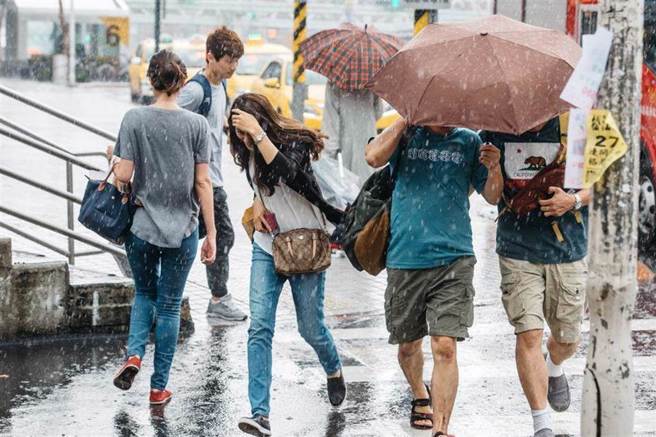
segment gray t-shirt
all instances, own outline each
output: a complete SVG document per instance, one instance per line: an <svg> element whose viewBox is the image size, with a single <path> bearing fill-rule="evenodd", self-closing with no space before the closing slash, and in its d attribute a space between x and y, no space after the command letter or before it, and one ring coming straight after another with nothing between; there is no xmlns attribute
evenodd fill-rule
<svg viewBox="0 0 656 437"><path fill-rule="evenodd" d="M198 225L199 204L195 194L195 164L209 162L208 131L207 121L201 116L185 110L170 110L148 106L129 110L123 118L114 155L134 162L133 192L144 208L138 208L130 231L141 239L159 247L174 248L180 247L183 239L191 235Z"/></svg>
<svg viewBox="0 0 656 437"><path fill-rule="evenodd" d="M222 84L214 85L210 83L212 90L212 104L208 113L207 118L210 127L211 157L209 168L210 175L213 186L218 187L223 186L223 181L221 169L222 151L222 143L224 120L226 109L226 96L224 88ZM189 81L183 88L179 94L177 100L178 105L192 112L196 112L202 103L204 95L202 86L196 82Z"/></svg>

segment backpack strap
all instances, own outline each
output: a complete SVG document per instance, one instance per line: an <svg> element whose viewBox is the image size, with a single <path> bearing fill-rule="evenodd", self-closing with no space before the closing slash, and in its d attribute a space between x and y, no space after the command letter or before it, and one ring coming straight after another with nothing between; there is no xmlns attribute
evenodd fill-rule
<svg viewBox="0 0 656 437"><path fill-rule="evenodd" d="M227 92L227 80L225 79L221 81L224 91L225 95L226 107L226 111L229 109L230 105L230 99Z"/></svg>
<svg viewBox="0 0 656 437"><path fill-rule="evenodd" d="M565 239L560 228L558 221L555 220L551 222L551 224L552 228L558 242L560 243L564 243Z"/></svg>
<svg viewBox="0 0 656 437"><path fill-rule="evenodd" d="M566 143L561 143L558 153L558 154L555 159L554 162L559 165L565 163L566 159L567 151L567 147Z"/></svg>
<svg viewBox="0 0 656 437"><path fill-rule="evenodd" d="M206 117L207 117L211 108L212 102L212 90L211 85L209 81L204 75L199 72L190 79L190 82L196 82L202 87L203 91L203 99L200 105L195 112ZM226 96L227 99L227 93Z"/></svg>

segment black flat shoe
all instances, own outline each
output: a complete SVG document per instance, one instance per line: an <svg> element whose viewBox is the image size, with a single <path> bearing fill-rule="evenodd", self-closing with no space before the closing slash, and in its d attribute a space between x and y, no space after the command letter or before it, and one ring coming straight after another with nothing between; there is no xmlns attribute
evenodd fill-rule
<svg viewBox="0 0 656 437"><path fill-rule="evenodd" d="M330 402L333 406L338 406L342 404L346 396L346 386L342 371L340 369L340 375L337 377L327 378L327 387L328 395Z"/></svg>

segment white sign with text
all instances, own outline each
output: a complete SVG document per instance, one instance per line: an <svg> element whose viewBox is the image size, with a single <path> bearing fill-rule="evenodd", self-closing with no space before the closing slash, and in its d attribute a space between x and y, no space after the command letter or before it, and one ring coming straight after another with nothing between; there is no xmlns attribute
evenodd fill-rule
<svg viewBox="0 0 656 437"><path fill-rule="evenodd" d="M588 110L576 108L572 108L569 113L567 140L567 148L566 165L564 187L568 189L580 189L584 187L584 178L585 156Z"/></svg>
<svg viewBox="0 0 656 437"><path fill-rule="evenodd" d="M612 32L600 26L595 34L587 35L583 35L582 56L574 70L574 71L561 94L560 98L578 108L586 110L591 110L596 101L598 91L604 74L613 37Z"/></svg>

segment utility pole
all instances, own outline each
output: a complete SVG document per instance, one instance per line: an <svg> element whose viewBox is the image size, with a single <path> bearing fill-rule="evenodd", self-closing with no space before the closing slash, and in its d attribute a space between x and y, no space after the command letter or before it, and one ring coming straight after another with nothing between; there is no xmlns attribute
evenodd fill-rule
<svg viewBox="0 0 656 437"><path fill-rule="evenodd" d="M307 36L306 24L307 24L307 0L295 0L294 7L293 40L293 52L294 56L293 71L293 85L292 108L293 117L297 120L303 122L304 120L304 106L307 95L307 86L305 83L305 76L303 63L304 61L301 53L300 46Z"/></svg>
<svg viewBox="0 0 656 437"><path fill-rule="evenodd" d="M438 22L438 9L416 9L414 12L414 35L416 35L425 27L430 24Z"/></svg>
<svg viewBox="0 0 656 437"><path fill-rule="evenodd" d="M58 0L59 10L59 20L60 26L62 33L62 49L64 55L68 56L69 51L69 46L70 40L68 35L69 29L68 25L66 22L64 9L63 0Z"/></svg>
<svg viewBox="0 0 656 437"><path fill-rule="evenodd" d="M74 0L70 0L70 4L69 31L69 39L68 62L68 86L74 86L76 82L76 25L74 4Z"/></svg>
<svg viewBox="0 0 656 437"><path fill-rule="evenodd" d="M155 0L155 6L154 29L155 51L156 54L159 50L160 44L161 22L160 23L161 17L161 0Z"/></svg>
<svg viewBox="0 0 656 437"><path fill-rule="evenodd" d="M588 437L633 436L634 414L634 390L631 327L631 321L637 288L636 268L637 254L637 232L638 186L641 79L643 52L643 0L600 0L600 24L613 32L614 36L604 81L601 86L597 107L610 110L628 146L627 154L610 166L603 179L594 185L594 198L589 219L589 274L587 293L590 315L590 341L584 379L581 424L581 435Z"/></svg>

